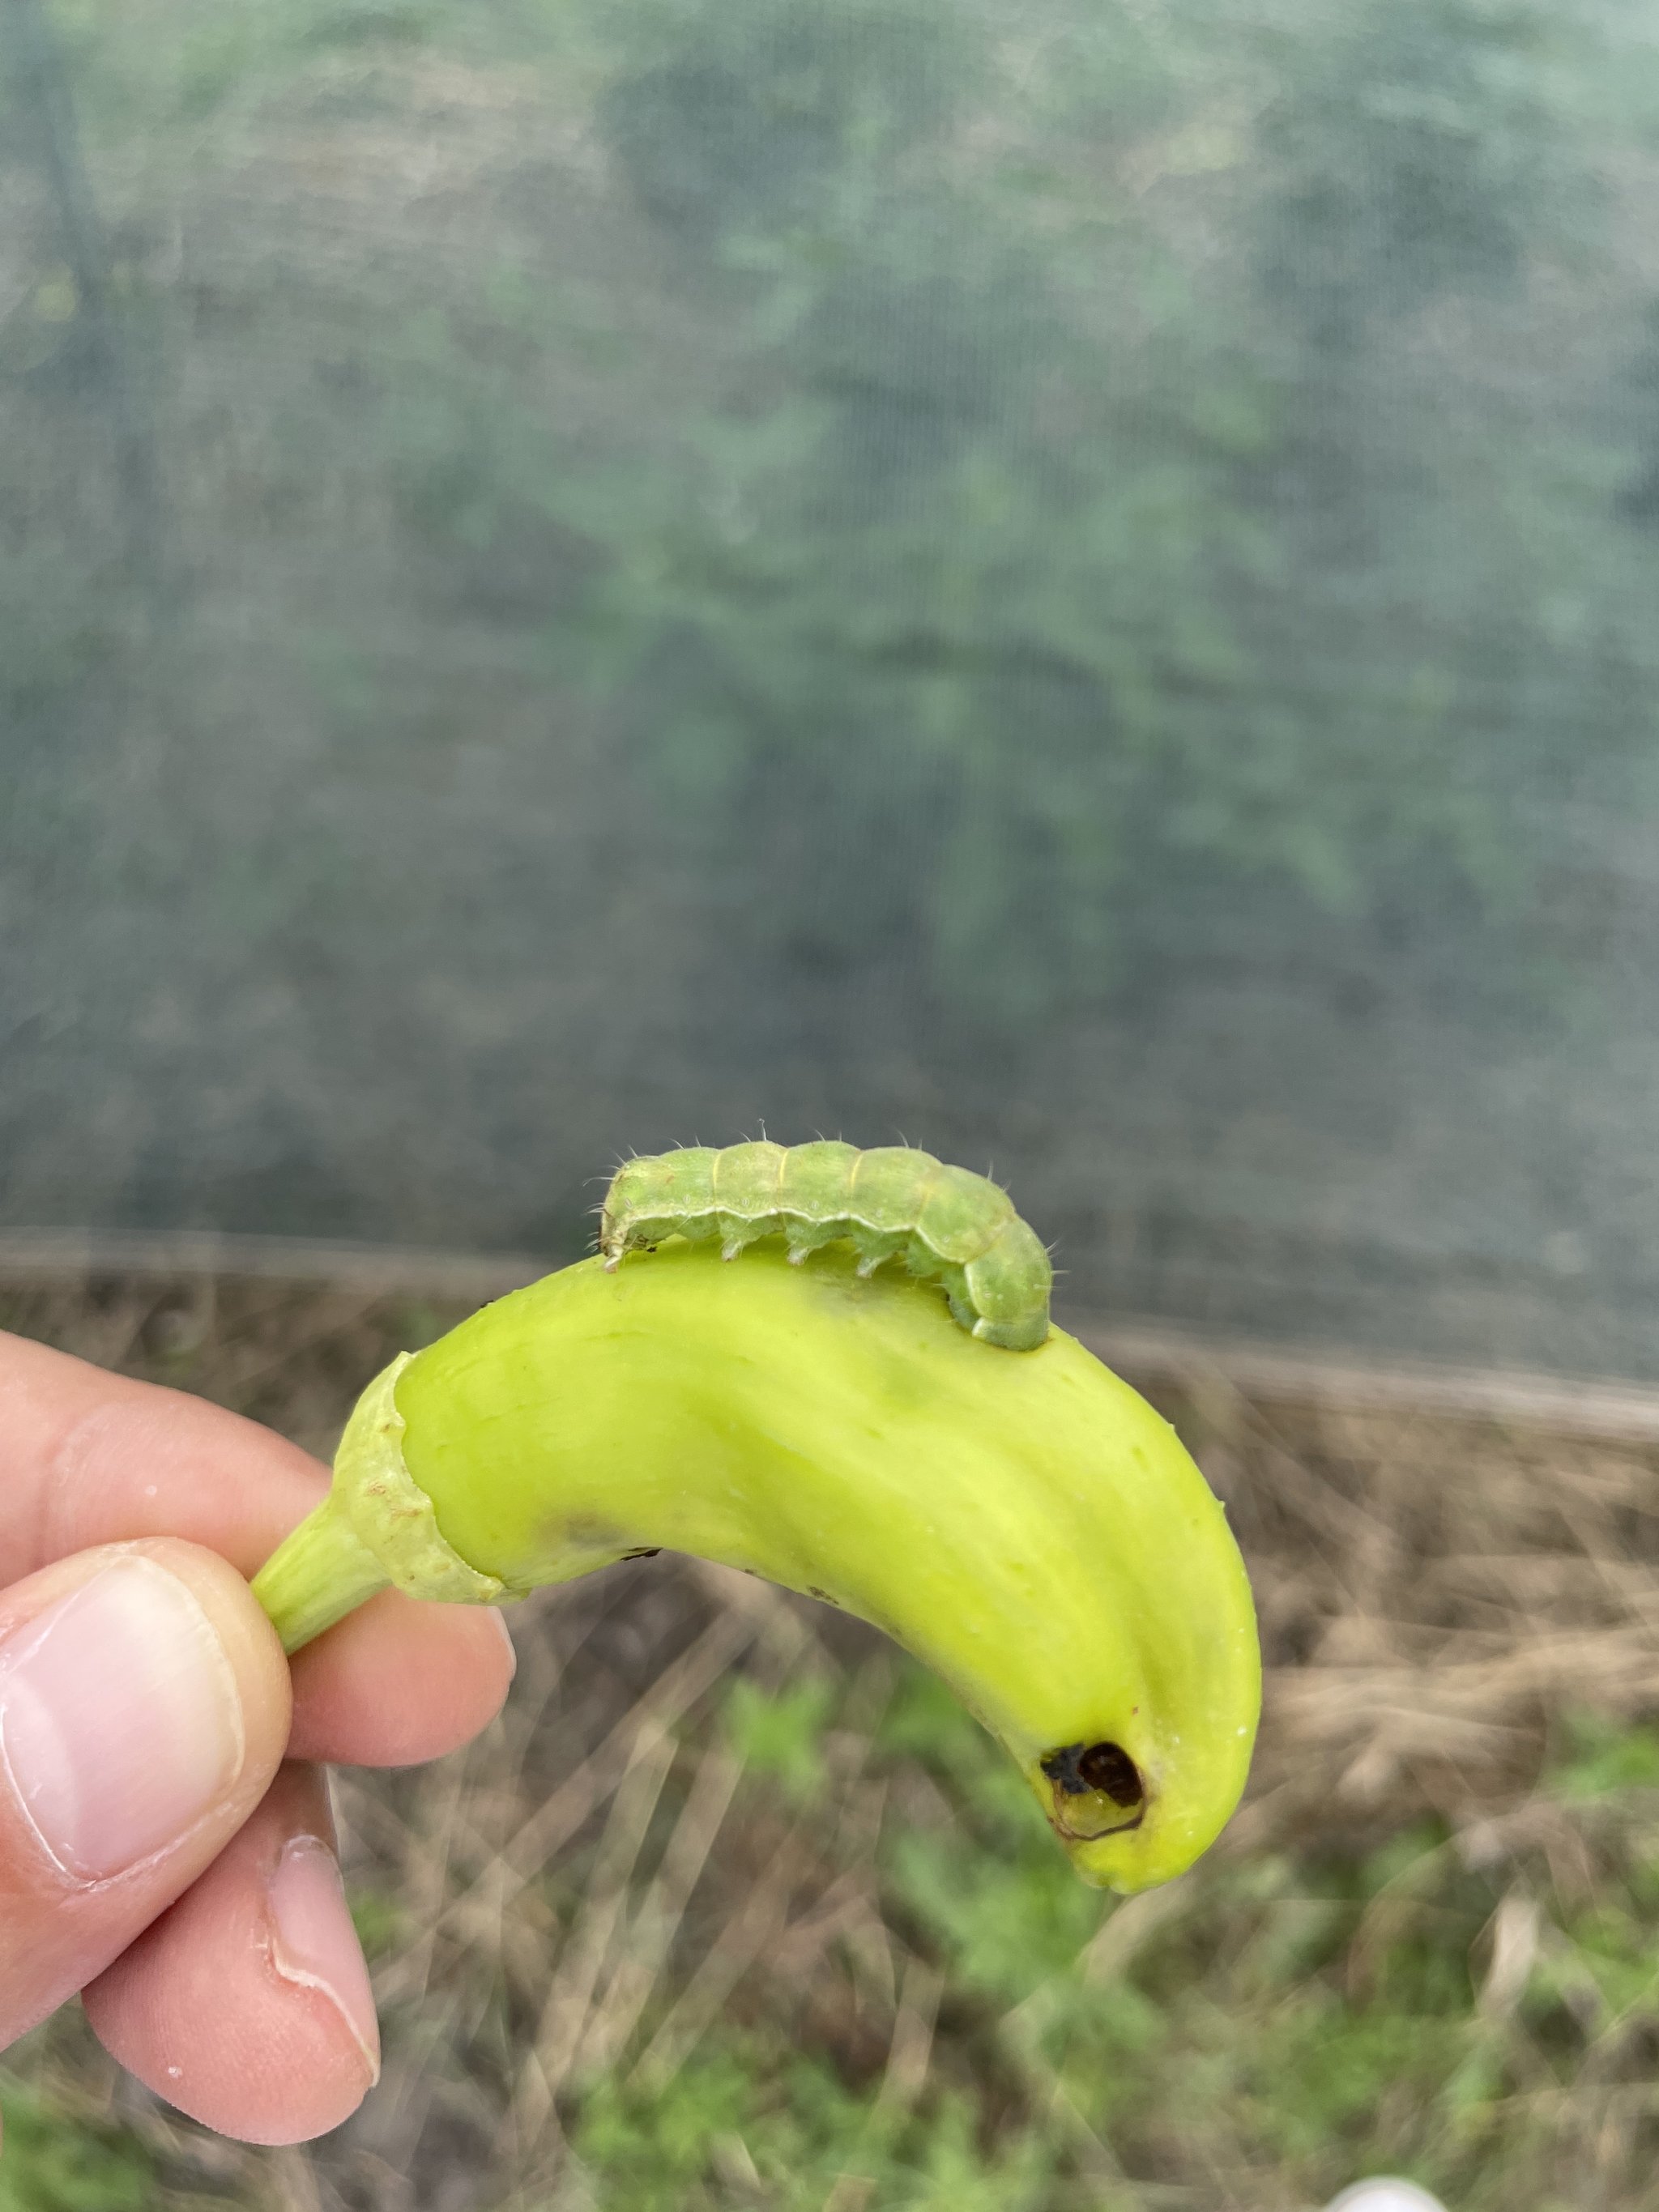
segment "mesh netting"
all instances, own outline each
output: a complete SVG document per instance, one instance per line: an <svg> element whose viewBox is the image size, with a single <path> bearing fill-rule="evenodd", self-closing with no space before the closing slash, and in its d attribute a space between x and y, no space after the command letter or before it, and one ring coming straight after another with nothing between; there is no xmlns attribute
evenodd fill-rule
<svg viewBox="0 0 1659 2212"><path fill-rule="evenodd" d="M1659 1212L1648 1126L1656 1086L1655 586L1659 579L1659 57L1650 10L1610 0L5 0L0 202L0 1222L277 1232L574 1255L617 1152L757 1133L914 1141L1005 1178L1066 1269L1061 1298L1272 1334L1659 1374Z"/></svg>

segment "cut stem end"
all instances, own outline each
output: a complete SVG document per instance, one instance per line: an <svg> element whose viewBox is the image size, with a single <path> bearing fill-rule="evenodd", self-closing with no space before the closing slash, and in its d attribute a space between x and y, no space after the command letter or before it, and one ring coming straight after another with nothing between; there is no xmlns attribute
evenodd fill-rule
<svg viewBox="0 0 1659 2212"><path fill-rule="evenodd" d="M283 1542L252 1581L252 1591L276 1626L286 1653L293 1654L380 1589L390 1586L391 1578L380 1561L356 1537L344 1502L332 1492Z"/></svg>

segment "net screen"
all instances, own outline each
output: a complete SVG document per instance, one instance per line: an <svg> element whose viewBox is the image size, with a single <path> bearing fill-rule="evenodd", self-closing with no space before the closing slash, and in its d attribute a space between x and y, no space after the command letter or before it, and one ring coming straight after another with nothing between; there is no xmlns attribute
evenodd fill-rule
<svg viewBox="0 0 1659 2212"><path fill-rule="evenodd" d="M1280 1337L1658 1376L1659 630L1659 25L1637 0L3 0L0 33L0 1223L230 1230L576 1255L618 1153L757 1133L913 1142L1000 1176L1056 1251L1061 1302Z"/></svg>

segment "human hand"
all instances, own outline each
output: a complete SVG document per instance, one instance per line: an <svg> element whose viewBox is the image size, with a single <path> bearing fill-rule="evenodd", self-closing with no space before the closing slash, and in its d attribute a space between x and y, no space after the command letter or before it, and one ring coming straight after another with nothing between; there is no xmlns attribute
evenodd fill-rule
<svg viewBox="0 0 1659 2212"><path fill-rule="evenodd" d="M512 1649L499 1613L481 1607L421 1605L387 1590L289 1662L246 1581L325 1492L327 1471L274 1433L202 1400L120 1377L0 1331L0 2048L80 1990L91 2027L114 2057L172 2105L225 2134L264 2144L302 2141L339 2124L378 2078L379 2045L368 1979L340 1886L325 1780L313 1761L401 1766L454 1749L495 1716L512 1677Z"/></svg>

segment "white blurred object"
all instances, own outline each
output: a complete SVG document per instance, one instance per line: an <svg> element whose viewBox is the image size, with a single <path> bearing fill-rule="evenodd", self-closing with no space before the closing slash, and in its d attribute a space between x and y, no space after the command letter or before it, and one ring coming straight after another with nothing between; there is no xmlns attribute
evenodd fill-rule
<svg viewBox="0 0 1659 2212"><path fill-rule="evenodd" d="M1390 2178L1376 2178L1359 2182L1340 2193L1326 2208L1326 2212L1446 2212L1439 2200L1407 2180Z"/></svg>

